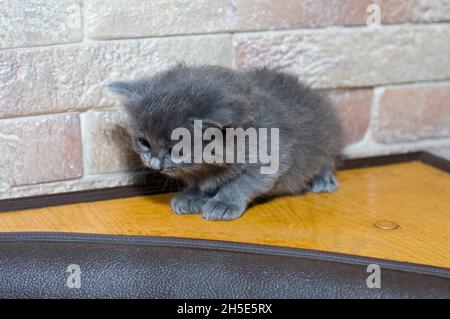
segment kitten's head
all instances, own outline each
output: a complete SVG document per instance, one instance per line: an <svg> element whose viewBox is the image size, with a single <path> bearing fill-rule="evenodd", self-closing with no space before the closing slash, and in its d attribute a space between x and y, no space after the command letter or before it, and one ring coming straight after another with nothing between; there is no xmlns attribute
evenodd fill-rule
<svg viewBox="0 0 450 319"><path fill-rule="evenodd" d="M248 99L244 96L247 89L246 85L235 72L224 68L208 66L200 67L187 67L183 65L179 65L164 72L159 73L151 77L143 78L133 81L122 81L111 83L109 88L123 97L125 106L132 120L131 134L134 148L140 156L144 165L168 175L176 177L182 177L187 174L196 174L213 169L217 169L220 164L215 165L203 163L177 163L172 156L172 148L178 141L171 139L172 133L176 128L184 128L189 130L193 137L194 120L202 120L204 129L212 126L223 130L227 127L243 127L251 121L247 109Z"/></svg>

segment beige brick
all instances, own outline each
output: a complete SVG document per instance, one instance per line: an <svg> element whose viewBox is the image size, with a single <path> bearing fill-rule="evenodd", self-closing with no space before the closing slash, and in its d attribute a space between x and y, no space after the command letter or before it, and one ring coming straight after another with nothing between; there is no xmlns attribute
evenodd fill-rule
<svg viewBox="0 0 450 319"><path fill-rule="evenodd" d="M110 0L87 0L87 13L88 33L90 37L99 39L135 37L176 34L183 34L248 30L256 30L278 28L288 28L304 26L321 26L339 24L364 24L366 19L366 10L369 0L317 0L313 1L305 0L281 0L277 1L261 0L256 1L252 0L216 0L212 6L210 0L189 1L185 0L156 0L152 1L140 0L134 0L132 7L129 0L115 0L112 5Z"/></svg>
<svg viewBox="0 0 450 319"><path fill-rule="evenodd" d="M370 12L366 11L370 4L379 4L382 24L410 22L434 22L450 20L450 0L444 0L281 0L277 1L267 0L234 0L235 23L234 30L252 30L275 29L302 27L318 27L352 25L365 25Z"/></svg>
<svg viewBox="0 0 450 319"><path fill-rule="evenodd" d="M366 23L366 7L373 1L367 0L283 0L279 1L263 0L258 1L236 0L236 29L248 30L278 29L300 27L320 27L336 25L357 25Z"/></svg>
<svg viewBox="0 0 450 319"><path fill-rule="evenodd" d="M338 25L365 25L368 16L367 9L368 5L375 3L380 4L382 23L421 22L448 21L450 17L450 2L446 0L279 0L215 0L212 5L211 0L199 0L195 1L181 0L155 0L151 1L143 0L86 0L87 27L90 38L103 39L154 36L177 34L188 34L214 32L260 30L308 27L320 27Z"/></svg>
<svg viewBox="0 0 450 319"><path fill-rule="evenodd" d="M75 178L82 175L82 156L80 126L79 116L74 113L68 114L24 118L20 119L9 119L0 121L0 168L1 184L10 186L31 184Z"/></svg>
<svg viewBox="0 0 450 319"><path fill-rule="evenodd" d="M0 48L6 48L26 46L43 45L80 41L83 37L81 11L81 0L76 0L0 0Z"/></svg>
<svg viewBox="0 0 450 319"><path fill-rule="evenodd" d="M348 145L356 142L362 139L367 131L370 119L373 94L371 89L358 89L354 90L335 90L328 92L329 98L334 102L338 109L343 126L345 135L345 143Z"/></svg>
<svg viewBox="0 0 450 319"><path fill-rule="evenodd" d="M384 143L389 143L410 141L414 141L422 139L444 137L450 136L450 83L442 83L440 84L427 84L410 86L390 87L385 89L379 97L379 104L374 114L373 123L373 130L372 134L377 141Z"/></svg>
<svg viewBox="0 0 450 319"><path fill-rule="evenodd" d="M154 0L150 1L144 0L86 0L86 7L87 31L90 37L98 39L136 37L156 35L201 33L222 31L227 29L233 22L233 17L229 11L232 3L228 0L217 0L213 3L209 0L198 0L194 1L184 0Z"/></svg>
<svg viewBox="0 0 450 319"><path fill-rule="evenodd" d="M11 117L21 115L39 114L117 105L117 99L111 93L104 89L107 83L116 79L129 79L146 74L152 74L178 62L184 61L189 64L198 64L203 63L230 66L232 61L231 54L231 36L227 35L175 37L141 40L113 41L80 45L73 45L34 49L0 51L0 117Z"/></svg>
<svg viewBox="0 0 450 319"><path fill-rule="evenodd" d="M102 111L90 111L86 113L85 138L86 146L87 173L106 173L135 170L141 166L139 159L132 149L130 136L127 132L128 124L128 120L125 112L117 110L104 110Z"/></svg>
<svg viewBox="0 0 450 319"><path fill-rule="evenodd" d="M55 111L60 111L66 107L59 108L55 106L57 93L53 71L53 53L51 49L44 49L46 50L0 51L0 118L5 117L11 117L19 115L28 115L37 114Z"/></svg>
<svg viewBox="0 0 450 319"><path fill-rule="evenodd" d="M355 87L360 87L391 83L409 82L423 80L450 79L450 24L441 24L422 26L389 26L378 29L365 28L333 29L265 32L235 34L234 39L236 65L240 70L262 65L276 67L296 73L308 83L320 88Z"/></svg>
<svg viewBox="0 0 450 319"><path fill-rule="evenodd" d="M379 4L381 9L382 23L420 22L433 22L446 21L450 20L450 0L373 0L373 2Z"/></svg>

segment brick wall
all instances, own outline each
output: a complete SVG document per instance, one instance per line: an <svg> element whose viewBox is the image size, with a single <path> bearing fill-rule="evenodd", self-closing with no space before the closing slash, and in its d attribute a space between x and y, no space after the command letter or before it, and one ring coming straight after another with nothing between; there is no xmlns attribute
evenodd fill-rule
<svg viewBox="0 0 450 319"><path fill-rule="evenodd" d="M0 0L0 198L7 198L129 184L139 173L135 171L139 165L130 153L121 127L126 119L116 98L104 89L105 83L115 79L132 78L164 69L177 61L216 64L244 69L262 65L274 66L294 72L314 87L328 91L344 118L348 144L344 152L349 158L426 149L450 158L450 0L195 0L28 0ZM366 9L373 2L381 7L381 28L366 27L367 16Z"/></svg>

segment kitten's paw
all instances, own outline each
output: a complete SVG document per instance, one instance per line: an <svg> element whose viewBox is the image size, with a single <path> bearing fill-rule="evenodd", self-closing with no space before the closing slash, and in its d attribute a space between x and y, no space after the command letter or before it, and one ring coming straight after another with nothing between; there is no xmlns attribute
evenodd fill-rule
<svg viewBox="0 0 450 319"><path fill-rule="evenodd" d="M328 192L332 192L338 189L339 185L339 184L335 176L331 170L327 169L317 176L311 181L309 187L308 191L309 190L315 193Z"/></svg>
<svg viewBox="0 0 450 319"><path fill-rule="evenodd" d="M202 214L205 219L210 220L232 220L237 218L241 216L245 211L245 207L239 207L238 205L232 204L222 201L211 199L202 207Z"/></svg>
<svg viewBox="0 0 450 319"><path fill-rule="evenodd" d="M171 203L171 207L174 212L178 214L192 214L201 213L202 207L205 204L206 200L199 195L197 196L189 194L179 194L172 198Z"/></svg>

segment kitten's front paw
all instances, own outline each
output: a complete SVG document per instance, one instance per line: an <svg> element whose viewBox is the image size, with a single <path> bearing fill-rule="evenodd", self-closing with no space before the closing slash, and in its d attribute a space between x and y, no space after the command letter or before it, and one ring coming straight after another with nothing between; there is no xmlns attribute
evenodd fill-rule
<svg viewBox="0 0 450 319"><path fill-rule="evenodd" d="M210 220L232 220L237 218L241 216L245 211L245 207L240 207L237 205L222 201L211 199L202 207L202 215L205 219Z"/></svg>
<svg viewBox="0 0 450 319"><path fill-rule="evenodd" d="M315 193L328 192L332 192L338 189L339 185L339 184L335 176L331 170L325 169L321 174L317 176L311 181L309 186L309 190Z"/></svg>
<svg viewBox="0 0 450 319"><path fill-rule="evenodd" d="M199 195L183 194L179 194L172 198L171 203L171 207L174 212L178 214L193 214L200 213L204 204L205 204L206 200Z"/></svg>

